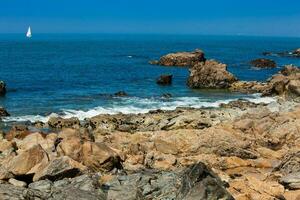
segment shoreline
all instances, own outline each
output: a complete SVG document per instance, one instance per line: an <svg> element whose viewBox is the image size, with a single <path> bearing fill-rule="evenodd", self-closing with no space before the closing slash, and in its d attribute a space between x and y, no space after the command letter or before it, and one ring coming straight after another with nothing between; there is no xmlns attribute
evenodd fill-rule
<svg viewBox="0 0 300 200"><path fill-rule="evenodd" d="M190 88L204 88L227 89L231 91L262 94L261 98L276 100L266 103L252 102L248 100L237 100L224 103L212 108L177 107L172 110L154 110L136 114L100 114L83 120L75 118L50 117L46 123L39 121L29 124L15 124L7 131L0 131L0 197L9 198L21 197L25 199L62 199L66 196L73 199L80 197L88 199L115 200L130 199L196 199L194 197L231 200L270 199L289 199L293 196L300 197L300 156L300 116L299 97L300 93L299 68L289 65L265 82L251 82L239 81L226 69L226 65L213 60L206 60L202 51L198 50L193 53L185 52L170 54L159 60L160 64L184 66L194 65L189 69L191 73L187 83Z"/></svg>

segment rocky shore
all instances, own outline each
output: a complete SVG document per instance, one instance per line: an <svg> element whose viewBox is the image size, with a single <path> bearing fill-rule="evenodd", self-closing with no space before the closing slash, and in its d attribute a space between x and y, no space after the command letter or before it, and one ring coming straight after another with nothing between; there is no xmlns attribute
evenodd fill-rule
<svg viewBox="0 0 300 200"><path fill-rule="evenodd" d="M218 88L247 93L261 93L266 96L275 97L272 103L255 103L244 100L233 101L216 108L180 108L170 111L157 110L142 114L117 114L113 115L103 114L82 120L71 118L51 117L47 123L37 122L27 125L15 125L8 132L0 131L0 199L87 199L120 200L153 199L166 200L230 199L245 200L284 200L300 200L300 107L299 103L300 91L300 69L294 66L286 66L278 73L265 82L245 82L237 80L227 69L226 65L214 60L206 60L202 51L189 52L168 55L160 60L158 64L188 66L191 73L188 79L188 86L195 88ZM115 95L126 96L124 91Z"/></svg>

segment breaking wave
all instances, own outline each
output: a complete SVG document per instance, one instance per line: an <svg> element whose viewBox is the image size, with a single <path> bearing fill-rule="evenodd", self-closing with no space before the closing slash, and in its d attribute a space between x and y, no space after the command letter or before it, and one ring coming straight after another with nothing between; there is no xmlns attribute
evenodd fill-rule
<svg viewBox="0 0 300 200"><path fill-rule="evenodd" d="M176 97L168 99L154 98L144 98L132 97L130 98L122 98L122 101L118 102L113 102L111 105L95 107L87 110L79 110L65 109L61 110L60 114L52 113L46 116L38 115L34 115L12 116L4 118L3 119L4 122L15 122L28 121L33 122L38 121L47 122L50 117L59 117L67 118L76 117L82 120L101 114L115 114L119 113L128 114L147 113L151 110L161 109L162 110L173 110L179 107L205 108L214 107L218 107L222 103L228 103L231 101L236 100L239 98L212 101L209 99L198 97ZM248 100L255 103L270 103L276 101L274 98L268 97L260 97L259 94L255 94L248 97L244 97L243 99Z"/></svg>

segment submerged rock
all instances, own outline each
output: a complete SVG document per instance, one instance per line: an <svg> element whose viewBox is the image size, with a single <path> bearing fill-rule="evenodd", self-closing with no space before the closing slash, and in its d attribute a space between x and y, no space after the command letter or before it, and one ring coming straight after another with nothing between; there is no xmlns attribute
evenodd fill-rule
<svg viewBox="0 0 300 200"><path fill-rule="evenodd" d="M260 58L258 59L253 60L249 63L253 66L257 68L275 68L277 66L275 62L275 61L269 59L261 58Z"/></svg>
<svg viewBox="0 0 300 200"><path fill-rule="evenodd" d="M186 67L194 65L196 63L205 61L204 52L198 49L197 49L193 52L185 52L171 53L161 57L159 61L153 61L149 63L152 64L156 64L164 66L182 66Z"/></svg>
<svg viewBox="0 0 300 200"><path fill-rule="evenodd" d="M220 89L229 88L231 84L238 80L234 77L234 75L227 71L227 65L216 61L214 60L206 60L208 61L198 63L193 66L190 70L190 74L187 83L189 87L194 88L199 88L199 89L203 88Z"/></svg>
<svg viewBox="0 0 300 200"><path fill-rule="evenodd" d="M4 81L0 81L0 96L2 96L6 94L6 85Z"/></svg>
<svg viewBox="0 0 300 200"><path fill-rule="evenodd" d="M160 85L168 85L172 84L172 80L173 76L171 75L162 75L157 79L156 83Z"/></svg>
<svg viewBox="0 0 300 200"><path fill-rule="evenodd" d="M114 96L123 97L128 96L128 94L124 91L118 91L120 92L116 92L114 95Z"/></svg>
<svg viewBox="0 0 300 200"><path fill-rule="evenodd" d="M289 57L300 57L300 48L290 51L278 52L263 52L262 54L266 56L274 56Z"/></svg>

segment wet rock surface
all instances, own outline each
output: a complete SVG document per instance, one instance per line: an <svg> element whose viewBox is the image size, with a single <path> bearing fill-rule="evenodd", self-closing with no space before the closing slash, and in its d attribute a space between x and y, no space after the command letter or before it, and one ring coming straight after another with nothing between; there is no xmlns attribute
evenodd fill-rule
<svg viewBox="0 0 300 200"><path fill-rule="evenodd" d="M205 61L204 52L198 49L194 50L196 51L190 52L183 52L171 53L161 57L159 60L160 61L150 61L150 65L151 64L166 66L177 66L188 67L193 65L199 62L201 62Z"/></svg>
<svg viewBox="0 0 300 200"><path fill-rule="evenodd" d="M6 117L11 115L6 111L6 109L2 107L0 107L0 108L0 117Z"/></svg>
<svg viewBox="0 0 300 200"><path fill-rule="evenodd" d="M253 60L249 63L254 67L259 68L274 68L278 65L275 62L275 61L268 59L264 58L260 58L258 59Z"/></svg>
<svg viewBox="0 0 300 200"><path fill-rule="evenodd" d="M192 88L205 88L220 89L229 88L231 84L237 80L231 73L227 71L227 65L222 63L220 63L214 60L207 60L207 61L196 64L190 68L190 74L187 83L188 86Z"/></svg>
<svg viewBox="0 0 300 200"><path fill-rule="evenodd" d="M263 52L263 55L268 56L274 56L289 57L300 57L300 48L290 51L280 52Z"/></svg>
<svg viewBox="0 0 300 200"><path fill-rule="evenodd" d="M0 96L4 96L6 93L6 85L4 81L0 81Z"/></svg>
<svg viewBox="0 0 300 200"><path fill-rule="evenodd" d="M156 81L157 84L162 85L170 85L172 84L172 80L173 76L171 75L161 75Z"/></svg>

